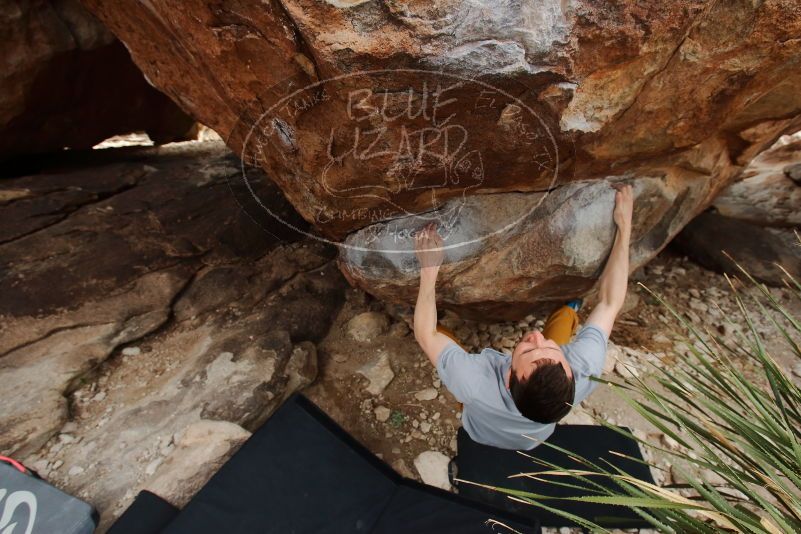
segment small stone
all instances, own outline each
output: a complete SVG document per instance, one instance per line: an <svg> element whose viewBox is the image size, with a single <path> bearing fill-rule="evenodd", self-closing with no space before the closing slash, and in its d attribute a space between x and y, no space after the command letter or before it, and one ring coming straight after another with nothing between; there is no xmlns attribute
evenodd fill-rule
<svg viewBox="0 0 801 534"><path fill-rule="evenodd" d="M448 466L450 459L439 451L430 450L420 454L415 458L414 465L424 483L446 490L450 490L450 485L448 477Z"/></svg>
<svg viewBox="0 0 801 534"><path fill-rule="evenodd" d="M426 421L424 421L420 423L420 430L425 434L427 434L431 429L432 424Z"/></svg>
<svg viewBox="0 0 801 534"><path fill-rule="evenodd" d="M623 358L623 353L619 346L618 346L610 340L607 344L607 349L604 363L603 374L608 375L612 373L615 368L616 363Z"/></svg>
<svg viewBox="0 0 801 534"><path fill-rule="evenodd" d="M414 474L402 458L398 458L391 463L391 466L397 473L406 478L413 478Z"/></svg>
<svg viewBox="0 0 801 534"><path fill-rule="evenodd" d="M106 393L105 391L101 391L94 395L92 399L93 402L99 402L103 401L106 397Z"/></svg>
<svg viewBox="0 0 801 534"><path fill-rule="evenodd" d="M394 373L391 367L388 355L382 351L376 360L365 365L357 371L368 379L369 383L367 390L371 395L380 395L394 378Z"/></svg>
<svg viewBox="0 0 801 534"><path fill-rule="evenodd" d="M435 412L432 417L433 420L438 420L441 416L440 412Z"/></svg>
<svg viewBox="0 0 801 534"><path fill-rule="evenodd" d="M671 450L676 451L680 449L680 444L676 440L671 437L667 435L663 434L660 439L662 443L666 448Z"/></svg>
<svg viewBox="0 0 801 534"><path fill-rule="evenodd" d="M671 341L667 336L661 333L657 333L657 334L653 336L652 340L656 343L665 344L669 344Z"/></svg>
<svg viewBox="0 0 801 534"><path fill-rule="evenodd" d="M69 469L68 474L70 476L76 476L81 474L84 472L84 468L83 468L79 466L74 466Z"/></svg>
<svg viewBox="0 0 801 534"><path fill-rule="evenodd" d="M614 369L616 373L622 377L627 379L639 377L639 371L631 363L620 361L615 363Z"/></svg>
<svg viewBox="0 0 801 534"><path fill-rule="evenodd" d="M631 290L626 292L623 305L621 309L620 313L623 314L627 313L633 310L639 305L640 301L640 297L636 291Z"/></svg>
<svg viewBox="0 0 801 534"><path fill-rule="evenodd" d="M48 464L49 462L45 459L40 459L35 462L32 465L33 470L38 472L41 473L48 471Z"/></svg>
<svg viewBox="0 0 801 534"><path fill-rule="evenodd" d="M64 462L61 460L57 460L52 464L51 469L53 470L57 470L62 466Z"/></svg>
<svg viewBox="0 0 801 534"><path fill-rule="evenodd" d="M696 311L702 313L706 313L708 310L708 306L704 303L697 299L691 299L689 302L689 307Z"/></svg>
<svg viewBox="0 0 801 534"><path fill-rule="evenodd" d="M68 444L72 443L76 441L76 438L69 434L63 433L58 436L59 441L63 444Z"/></svg>
<svg viewBox="0 0 801 534"><path fill-rule="evenodd" d="M690 310L685 310L685 315L689 318L691 322L696 323L696 324L701 323L701 319L700 318L694 311Z"/></svg>
<svg viewBox="0 0 801 534"><path fill-rule="evenodd" d="M364 312L353 317L346 325L346 329L349 336L356 341L361 342L369 342L386 332L389 326L389 322L388 318L385 314L378 312Z"/></svg>
<svg viewBox="0 0 801 534"><path fill-rule="evenodd" d="M419 428L420 422L416 419L412 421L412 426L415 428Z"/></svg>
<svg viewBox="0 0 801 534"><path fill-rule="evenodd" d="M433 382L433 386L438 389L441 387L441 380L439 379L435 379Z"/></svg>
<svg viewBox="0 0 801 534"><path fill-rule="evenodd" d="M688 292L693 298L698 299L701 297L700 291L694 288L690 288L688 291Z"/></svg>
<svg viewBox="0 0 801 534"><path fill-rule="evenodd" d="M122 351L122 355L127 356L137 356L141 354L141 350L139 347L133 346L129 346L131 347L125 347Z"/></svg>
<svg viewBox="0 0 801 534"><path fill-rule="evenodd" d="M596 424L593 418L589 414L582 410L578 410L574 409L569 412L559 423L561 424L576 425L592 425Z"/></svg>
<svg viewBox="0 0 801 534"><path fill-rule="evenodd" d="M410 330L407 324L401 321L392 324L389 329L389 335L399 338L405 337L409 334Z"/></svg>
<svg viewBox="0 0 801 534"><path fill-rule="evenodd" d="M422 390L415 393L414 396L418 401L428 401L433 400L437 397L438 393L435 388L427 388Z"/></svg>
<svg viewBox="0 0 801 534"><path fill-rule="evenodd" d="M145 470L146 475L150 476L154 474L163 461L163 458L157 458L149 463L146 467Z"/></svg>
<svg viewBox="0 0 801 534"><path fill-rule="evenodd" d="M708 469L703 469L701 474L702 479L708 484L714 486L724 486L728 484L728 483L721 475L714 471Z"/></svg>
<svg viewBox="0 0 801 534"><path fill-rule="evenodd" d="M62 426L61 432L64 433L72 433L77 431L78 429L78 425L74 421L70 421L66 423Z"/></svg>
<svg viewBox="0 0 801 534"><path fill-rule="evenodd" d="M382 406L377 406L374 410L375 418L380 422L385 422L390 418L391 411L388 407Z"/></svg>

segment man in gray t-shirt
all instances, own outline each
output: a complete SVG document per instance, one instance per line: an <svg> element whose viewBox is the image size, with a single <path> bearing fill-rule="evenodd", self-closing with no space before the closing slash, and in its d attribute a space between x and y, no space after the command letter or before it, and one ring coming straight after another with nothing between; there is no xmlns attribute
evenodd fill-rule
<svg viewBox="0 0 801 534"><path fill-rule="evenodd" d="M629 248L633 207L632 186L618 184L613 215L617 229L611 252L599 281L599 301L588 317L585 325L570 343L560 344L537 331L528 332L517 344L509 356L488 348L477 354L468 354L448 336L438 330L435 291L436 280L443 257L443 241L432 224L424 228L416 236L417 256L421 266L420 286L414 319L415 338L438 371L443 383L464 406L462 419L465 430L476 442L508 449L530 449L551 435L555 423L569 413L570 409L589 395L596 384L590 380L590 376L600 376L603 368L608 337L625 298L629 269Z"/></svg>

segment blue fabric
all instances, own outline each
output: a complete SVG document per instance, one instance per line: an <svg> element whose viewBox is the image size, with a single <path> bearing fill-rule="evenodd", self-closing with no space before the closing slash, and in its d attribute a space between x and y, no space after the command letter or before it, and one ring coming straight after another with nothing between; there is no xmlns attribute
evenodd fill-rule
<svg viewBox="0 0 801 534"><path fill-rule="evenodd" d="M455 343L449 343L438 357L437 369L442 382L464 406L462 417L463 426L471 438L479 443L507 449L531 449L551 436L555 425L536 423L524 417L516 407L505 382L505 377L511 365L511 357L487 347L479 354L467 353ZM590 380L591 376L600 376L603 370L608 337L599 327L590 324L579 330L572 342L561 347L572 370L576 383L574 406L586 398L598 384Z"/></svg>

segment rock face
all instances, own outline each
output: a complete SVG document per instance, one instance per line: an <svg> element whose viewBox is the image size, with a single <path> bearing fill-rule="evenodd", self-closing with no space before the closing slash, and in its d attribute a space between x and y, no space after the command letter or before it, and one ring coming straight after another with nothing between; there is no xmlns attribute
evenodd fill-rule
<svg viewBox="0 0 801 534"><path fill-rule="evenodd" d="M102 161L52 173L4 180L0 186L0 217L4 222L0 250L0 397L14 401L0 404L0 450L38 466L42 475L70 492L82 495L100 510L104 526L123 508L150 477L158 474L174 448L186 445L180 434L199 421L227 422L251 430L261 424L289 395L311 383L317 375L316 343L327 333L347 286L336 266L333 247L281 233L283 226L267 232L237 202L238 159L222 144L190 143L166 148L126 151L126 162L109 163L104 150L90 153ZM291 217L291 209L275 186L262 175L260 182L275 211Z"/></svg>
<svg viewBox="0 0 801 534"><path fill-rule="evenodd" d="M144 130L157 143L187 138L195 122L165 96L150 85L133 63L124 46L76 0L5 0L0 11L0 24L4 29L0 52L0 159L24 154L59 151L65 147L88 148L113 135Z"/></svg>
<svg viewBox="0 0 801 534"><path fill-rule="evenodd" d="M357 247L343 252L342 264L351 280L384 299L410 302L409 234L392 234L391 229L413 227L421 213L468 236L480 226L490 238L451 250L459 256L447 274L443 304L486 312L502 309L519 316L531 298L564 298L590 287L608 250L611 233L608 196L600 190L560 210L569 191L620 176L649 188L655 179L664 183L652 206L639 207L637 262L647 261L741 172L742 168L783 133L799 128L801 43L795 38L801 28L801 11L793 0L729 3L687 0L605 3L578 0L531 3L435 2L241 1L233 8L202 0L187 3L87 0L86 5L125 43L148 78L196 118L218 131L236 152L267 170L302 216L322 234ZM492 224L537 203L543 205L510 228ZM371 245L383 233L394 241L392 251ZM569 231L580 231L586 250L573 260L578 244ZM563 222L560 229L549 218L556 212ZM486 290L488 273L498 283Z"/></svg>
<svg viewBox="0 0 801 534"><path fill-rule="evenodd" d="M722 216L711 211L700 215L690 223L678 237L676 243L686 254L708 268L744 277L737 263L756 279L778 286L783 286L787 274L776 265L781 266L797 280L801 278L801 247L797 235L790 230L763 227L737 219Z"/></svg>
<svg viewBox="0 0 801 534"><path fill-rule="evenodd" d="M734 262L738 263L756 278L768 283L781 286L787 275L778 265L797 278L801 275L801 246L796 232L801 229L801 134L784 136L772 147L759 155L746 167L739 180L724 190L713 202L715 213L702 214L683 230L677 239L678 245L689 255L707 267L732 274L743 276Z"/></svg>
<svg viewBox="0 0 801 534"><path fill-rule="evenodd" d="M801 226L801 133L783 137L772 147L759 155L746 168L738 181L727 188L715 199L713 206L721 215L753 223L761 226L784 227Z"/></svg>
<svg viewBox="0 0 801 534"><path fill-rule="evenodd" d="M581 181L566 185L549 194L508 193L470 197L441 232L446 246L447 262L441 270L437 291L445 306L457 309L463 315L478 318L487 311L500 318L521 318L530 312L550 309L565 298L582 295L592 287L614 240L613 206L614 190L606 181ZM423 216L403 218L369 227L353 234L344 242L348 248L341 252L340 265L351 282L382 298L414 301L419 282L418 267L411 240L396 241L397 235L409 235L431 218L431 213ZM696 206L710 191L710 180L702 175L677 171L669 174L628 179L634 184L635 210L631 260L633 269L648 261L664 243L694 216ZM502 227L512 227L508 231L491 235Z"/></svg>

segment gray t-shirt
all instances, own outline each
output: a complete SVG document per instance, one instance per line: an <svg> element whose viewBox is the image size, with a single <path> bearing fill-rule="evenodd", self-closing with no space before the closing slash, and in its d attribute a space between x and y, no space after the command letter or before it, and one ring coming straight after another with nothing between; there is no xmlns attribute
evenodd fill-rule
<svg viewBox="0 0 801 534"><path fill-rule="evenodd" d="M511 365L511 357L487 347L479 354L469 354L455 343L449 343L439 355L437 369L441 380L455 397L464 404L462 419L463 426L472 439L480 443L507 449L530 449L548 438L554 430L555 424L544 424L533 422L522 415L515 405L510 392L506 387L505 376ZM579 331L571 342L561 347L575 377L575 395L573 405L577 405L593 391L598 383L590 380L590 376L600 376L603 371L608 335L595 325L586 325Z"/></svg>

